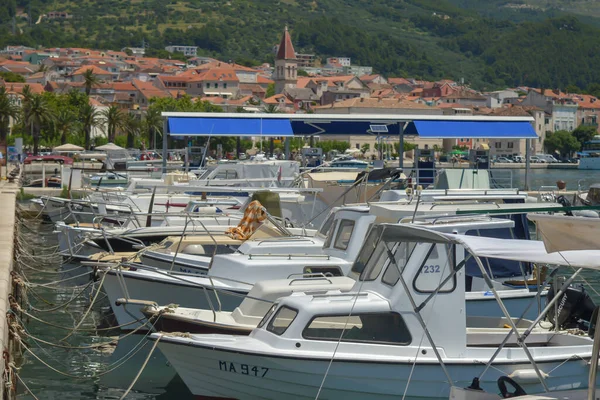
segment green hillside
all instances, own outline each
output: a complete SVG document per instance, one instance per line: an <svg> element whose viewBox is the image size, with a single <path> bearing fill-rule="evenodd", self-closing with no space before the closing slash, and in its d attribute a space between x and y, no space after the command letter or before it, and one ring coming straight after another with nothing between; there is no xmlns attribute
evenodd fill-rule
<svg viewBox="0 0 600 400"><path fill-rule="evenodd" d="M306 0L86 0L82 1L26 0L0 0L0 45L13 44L52 46L69 46L119 49L125 46L141 46L143 41L149 48L149 54L160 55L165 46L171 44L198 45L200 54L249 65L273 61L273 46L277 44L284 26L288 24L298 52L313 52L323 59L329 56L350 56L355 64L372 65L376 71L392 76L412 76L427 79L461 79L477 88L486 89L520 85L564 88L571 84L583 88L600 81L600 24L594 13L600 14L600 1L518 0ZM50 11L67 11L74 16L68 20L39 20L39 15ZM586 3L595 12L584 12ZM586 14L576 18L569 12ZM567 9L552 5L569 4ZM25 17L31 11L32 18Z"/></svg>

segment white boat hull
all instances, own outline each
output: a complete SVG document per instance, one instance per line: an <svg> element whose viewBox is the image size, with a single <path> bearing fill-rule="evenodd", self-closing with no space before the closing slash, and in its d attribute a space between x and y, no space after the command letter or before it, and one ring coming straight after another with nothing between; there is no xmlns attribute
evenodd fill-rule
<svg viewBox="0 0 600 400"><path fill-rule="evenodd" d="M164 340L159 343L160 348L193 394L200 397L206 396L242 399L315 399L328 367L329 360L291 358L222 351L212 348L186 344L173 344ZM388 363L333 361L318 399L331 399L358 400L366 399L389 400L403 398L429 398L448 399L450 387L441 368L437 363L421 364L404 363ZM589 368L586 361L580 359L565 362L562 366L560 361L538 362L540 369L549 374L547 382L551 390L566 390L586 387ZM472 363L448 364L447 368L455 386L466 387L482 372L484 360L477 362ZM488 392L498 392L497 379L503 375L509 375L516 370L532 370L529 363L498 364L488 370L481 380L481 387ZM540 393L544 391L538 380L519 382L528 394Z"/></svg>
<svg viewBox="0 0 600 400"><path fill-rule="evenodd" d="M208 256L192 256L184 254L179 254L175 257L170 253L163 253L155 251L147 251L140 254L140 257L142 264L152 267L164 270L190 274L206 275L211 261L212 257Z"/></svg>
<svg viewBox="0 0 600 400"><path fill-rule="evenodd" d="M118 325L127 325L122 327L123 330L132 330L143 324L144 316L141 310L144 306L133 304L116 305L118 299L131 299L151 301L161 305L177 304L183 307L206 309L219 309L219 302L221 311L233 311L241 302L247 291L234 294L229 294L221 292L218 295L218 301L213 290L209 288L204 289L198 286L162 282L156 280L132 279L126 276L119 276L115 273L108 273L104 279L103 287L109 299L113 311L117 320ZM126 286L127 294L122 290Z"/></svg>

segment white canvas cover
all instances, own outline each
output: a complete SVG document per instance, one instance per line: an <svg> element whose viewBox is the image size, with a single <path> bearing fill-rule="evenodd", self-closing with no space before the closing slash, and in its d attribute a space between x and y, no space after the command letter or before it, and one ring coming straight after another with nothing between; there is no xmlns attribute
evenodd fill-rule
<svg viewBox="0 0 600 400"><path fill-rule="evenodd" d="M101 146L95 147L95 150L104 151L119 150L123 150L125 149L121 147L111 142Z"/></svg>
<svg viewBox="0 0 600 400"><path fill-rule="evenodd" d="M83 151L84 149L85 148L76 145L67 143L68 144L61 145L53 148L52 150L55 152L68 152Z"/></svg>
<svg viewBox="0 0 600 400"><path fill-rule="evenodd" d="M536 224L538 235L543 241L548 252L575 250L600 250L600 219L570 216L538 214L528 214L528 218Z"/></svg>
<svg viewBox="0 0 600 400"><path fill-rule="evenodd" d="M600 270L600 250L577 250L563 251L548 253L546 249L543 241L529 240L505 239L499 239L473 236L459 235L447 235L453 237L455 242L463 245L473 254L479 257L485 258L485 257L553 265L565 265L575 267L580 267Z"/></svg>

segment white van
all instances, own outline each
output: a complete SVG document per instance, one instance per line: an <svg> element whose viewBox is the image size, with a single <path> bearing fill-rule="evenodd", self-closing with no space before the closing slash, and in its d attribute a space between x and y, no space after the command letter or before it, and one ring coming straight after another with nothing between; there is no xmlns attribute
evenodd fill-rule
<svg viewBox="0 0 600 400"><path fill-rule="evenodd" d="M548 163L556 163L560 162L552 155L548 154L537 154L536 156L540 159L542 159L546 161Z"/></svg>

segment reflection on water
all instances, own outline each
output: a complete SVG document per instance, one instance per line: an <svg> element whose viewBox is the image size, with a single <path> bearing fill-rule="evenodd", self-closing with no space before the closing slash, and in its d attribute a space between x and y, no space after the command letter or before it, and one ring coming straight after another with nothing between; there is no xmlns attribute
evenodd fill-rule
<svg viewBox="0 0 600 400"><path fill-rule="evenodd" d="M53 325L52 326L30 319L24 319L26 329L32 335L50 342L66 344L70 346L86 346L106 342L118 336L119 332L115 330L96 331L96 326L105 326L112 313L105 295L101 292L96 303L78 331L63 342L59 341L70 333L69 328L77 325L89 307L90 299L93 295L90 287L68 305L52 312L42 311L55 308L72 300L81 291L81 286L74 290L74 286L87 284L89 280L86 269L78 265L66 265L59 271L60 258L53 256L45 256L42 263L35 264L33 259L23 260L23 272L31 283L45 283L83 275L79 277L65 281L63 285L57 288L36 287L31 289L28 296L31 304L40 311L28 310L34 315ZM25 353L20 375L34 394L41 399L79 400L84 399L119 399L141 366L145 356L135 358L104 377L99 377L76 379L53 372L29 354ZM84 377L94 376L115 366L116 357L111 357L115 346L111 345L93 349L65 349L36 343L32 338L25 341L37 356L55 368L69 374ZM177 376L172 382L166 381L167 388L154 390L154 394L132 391L126 398L138 400L192 399L192 394ZM33 221L25 221L31 229L23 229L25 239L31 246L31 252L40 252L39 248L56 245L56 237L51 234L53 227L49 224L39 224ZM146 377L156 375L151 362L138 381L144 384ZM18 399L29 399L33 398L20 387ZM131 338L131 347L140 342L135 338ZM132 378L127 380L115 378L123 376ZM115 387L118 381L122 387ZM32 235L34 231L40 235ZM158 367L164 368L164 363Z"/></svg>

